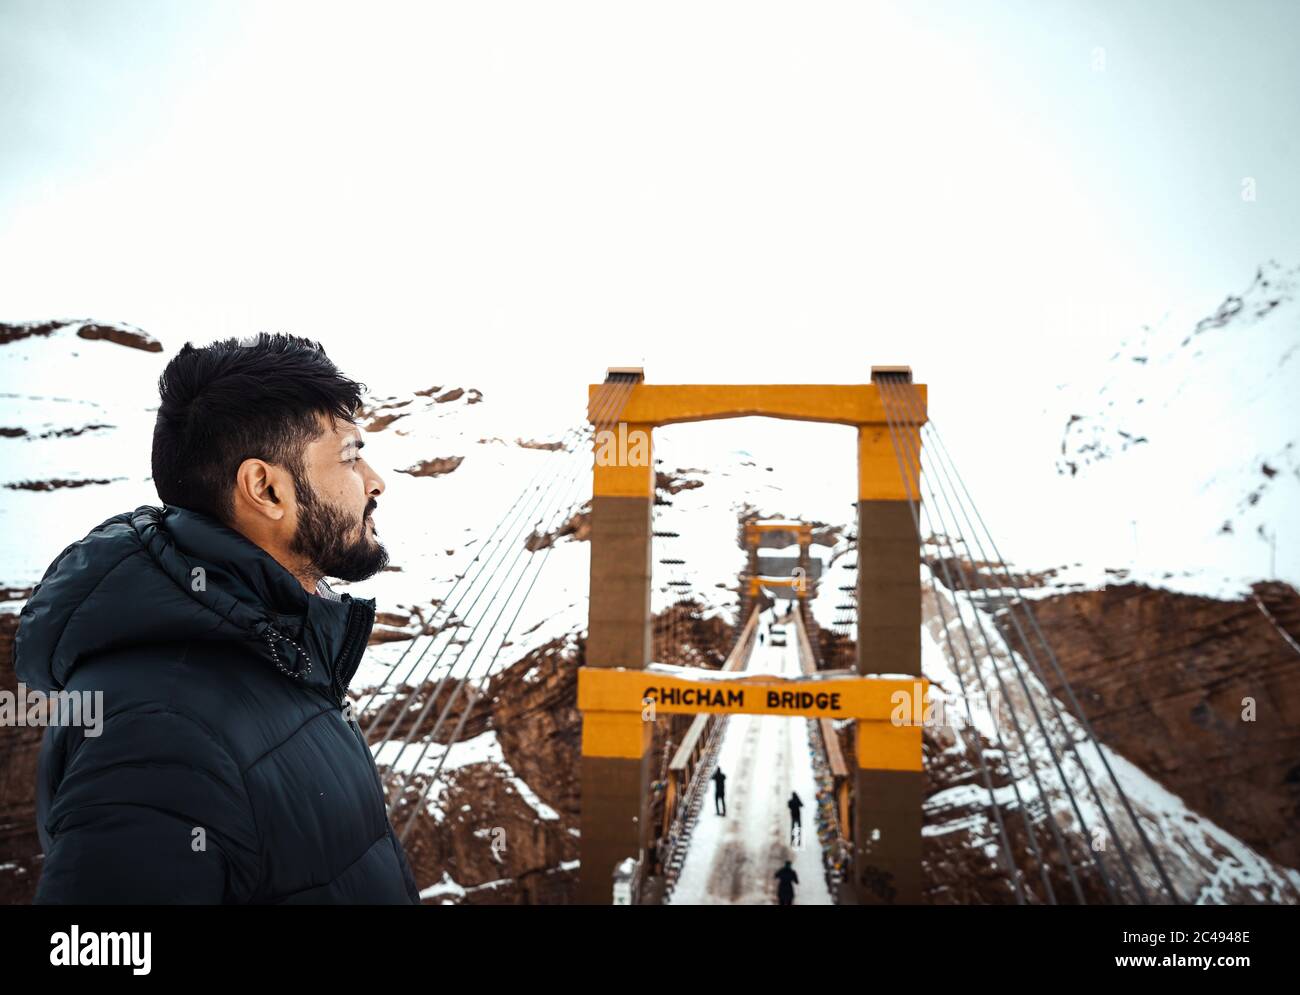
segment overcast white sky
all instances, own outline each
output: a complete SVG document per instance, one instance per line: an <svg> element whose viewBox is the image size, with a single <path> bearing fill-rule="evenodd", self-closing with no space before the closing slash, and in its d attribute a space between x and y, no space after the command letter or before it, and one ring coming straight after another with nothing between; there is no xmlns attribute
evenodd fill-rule
<svg viewBox="0 0 1300 995"><path fill-rule="evenodd" d="M1260 260L1300 261L1300 4L1289 2L564 3L330 4L0 0L0 321L82 316L136 323L169 345L271 327L320 338L347 372L384 392L415 384L474 382L486 365L517 381L542 377L570 411L582 403L578 386L611 364L644 362L653 381L862 381L871 363L908 362L931 388L932 412L965 455L1002 420L1033 418L1033 396L1108 354L1125 331L1182 308L1191 321L1246 285Z"/></svg>

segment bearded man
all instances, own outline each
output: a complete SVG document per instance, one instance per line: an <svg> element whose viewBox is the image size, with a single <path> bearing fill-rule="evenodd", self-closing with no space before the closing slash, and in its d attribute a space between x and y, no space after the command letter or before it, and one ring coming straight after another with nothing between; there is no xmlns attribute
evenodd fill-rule
<svg viewBox="0 0 1300 995"><path fill-rule="evenodd" d="M418 886L390 821L376 765L346 695L374 625L375 601L333 591L325 577L356 583L377 574L389 561L373 520L385 483L360 454L365 443L355 421L365 386L342 375L318 343L294 336L262 334L251 340L228 339L199 348L188 344L170 361L159 381L160 399L152 445L153 480L162 506L146 505L109 518L56 557L21 613L14 662L19 679L44 691L103 692L102 729L92 738L76 727L48 727L38 765L37 818L44 858L37 903L419 904Z"/></svg>

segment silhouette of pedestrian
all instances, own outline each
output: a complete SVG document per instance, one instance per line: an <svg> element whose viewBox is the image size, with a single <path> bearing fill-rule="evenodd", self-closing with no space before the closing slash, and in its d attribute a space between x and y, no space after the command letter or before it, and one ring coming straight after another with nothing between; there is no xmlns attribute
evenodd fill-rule
<svg viewBox="0 0 1300 995"><path fill-rule="evenodd" d="M711 778L715 784L715 814L726 816L725 795L725 784L726 776L720 767L719 767Z"/></svg>
<svg viewBox="0 0 1300 995"><path fill-rule="evenodd" d="M774 876L778 881L778 904L782 906L792 905L794 897L794 885L799 882L798 876L792 867L791 863L788 859Z"/></svg>
<svg viewBox="0 0 1300 995"><path fill-rule="evenodd" d="M759 634L759 640L761 646L764 642L764 634L761 630Z"/></svg>
<svg viewBox="0 0 1300 995"><path fill-rule="evenodd" d="M792 821L791 826L791 843L794 844L796 835L801 839L802 834L801 817L801 811L803 804L796 792L792 791L790 798L787 803L791 816Z"/></svg>

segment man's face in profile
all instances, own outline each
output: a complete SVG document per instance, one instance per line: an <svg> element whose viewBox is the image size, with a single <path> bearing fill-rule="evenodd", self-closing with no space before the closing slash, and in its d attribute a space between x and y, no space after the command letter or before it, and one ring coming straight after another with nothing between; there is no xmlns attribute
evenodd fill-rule
<svg viewBox="0 0 1300 995"><path fill-rule="evenodd" d="M290 544L291 551L311 562L322 575L346 581L362 581L381 571L388 564L388 553L378 539L373 514L377 506L376 496L384 491L384 482L360 455L364 442L355 423L321 416L322 434L304 448L305 481L295 477L297 516L295 532Z"/></svg>

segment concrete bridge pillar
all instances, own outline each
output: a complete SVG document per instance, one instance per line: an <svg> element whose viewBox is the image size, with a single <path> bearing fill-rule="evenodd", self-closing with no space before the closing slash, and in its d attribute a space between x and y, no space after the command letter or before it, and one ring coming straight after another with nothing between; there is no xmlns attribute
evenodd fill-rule
<svg viewBox="0 0 1300 995"><path fill-rule="evenodd" d="M643 669L651 657L652 518L654 490L652 425L624 424L597 430L595 441L590 553L590 594L585 666ZM585 904L611 904L614 869L627 857L638 859L649 838L649 764L652 725L637 714L586 714L582 723L582 798L578 901Z"/></svg>
<svg viewBox="0 0 1300 995"><path fill-rule="evenodd" d="M921 675L921 606L919 548L906 488L888 424L865 424L858 427L859 492L858 511L858 619L856 671L863 675L898 674ZM924 782L920 726L858 721L856 769L854 780L853 861L853 895L843 897L864 904L918 904L921 896L921 822ZM911 496L919 502L918 478L900 438L903 464L910 474ZM898 431L910 433L915 452L920 453L919 425L897 425Z"/></svg>

